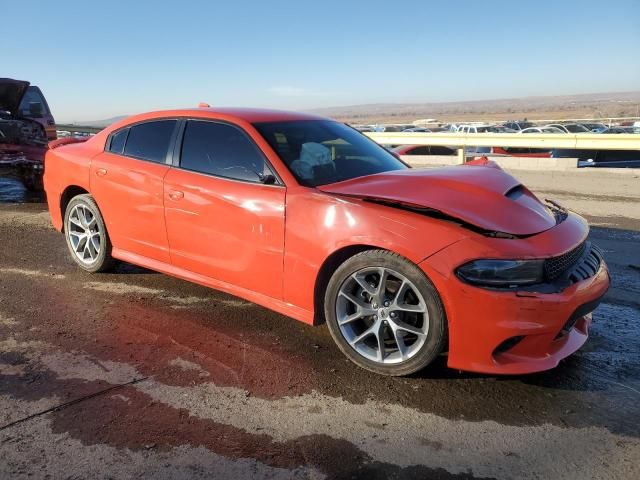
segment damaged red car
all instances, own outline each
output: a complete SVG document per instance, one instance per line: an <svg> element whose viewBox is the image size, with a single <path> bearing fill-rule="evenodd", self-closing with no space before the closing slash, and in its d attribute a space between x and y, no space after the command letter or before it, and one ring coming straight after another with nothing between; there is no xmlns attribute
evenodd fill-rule
<svg viewBox="0 0 640 480"><path fill-rule="evenodd" d="M42 188L42 179L44 155L48 145L49 140L55 140L56 136L55 123L45 99L38 87L30 86L29 82L4 78L0 78L0 174L16 175L28 189L37 190Z"/></svg>
<svg viewBox="0 0 640 480"><path fill-rule="evenodd" d="M601 253L588 239L587 221L553 202L542 202L516 179L490 162L431 170L413 169L365 136L342 123L307 114L260 110L199 108L148 113L132 117L111 126L84 143L57 147L46 154L45 186L53 225L64 234L71 257L84 271L97 272L109 269L118 259L236 295L309 324L326 323L341 352L361 367L385 375L406 375L426 367L440 354L447 354L448 365L455 369L498 374L515 374L547 370L578 349L587 339L592 313L609 287L609 274Z"/></svg>

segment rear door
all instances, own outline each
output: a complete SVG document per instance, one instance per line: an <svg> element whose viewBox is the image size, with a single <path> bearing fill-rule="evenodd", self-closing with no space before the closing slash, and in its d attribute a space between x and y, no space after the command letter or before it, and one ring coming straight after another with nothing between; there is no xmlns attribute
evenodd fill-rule
<svg viewBox="0 0 640 480"><path fill-rule="evenodd" d="M175 140L178 122L174 119L162 119L140 123L112 133L107 142L105 151L92 159L91 166L91 191L101 210L114 247L154 260L170 263L169 251L164 216L163 193L163 180L170 168L170 157L168 153Z"/></svg>
<svg viewBox="0 0 640 480"><path fill-rule="evenodd" d="M190 120L185 123L181 148L179 152L179 165L168 172L165 178L165 213L172 263L183 269L279 299L282 297L282 280L284 241L285 187L274 175L264 156L245 131L234 125L214 121Z"/></svg>

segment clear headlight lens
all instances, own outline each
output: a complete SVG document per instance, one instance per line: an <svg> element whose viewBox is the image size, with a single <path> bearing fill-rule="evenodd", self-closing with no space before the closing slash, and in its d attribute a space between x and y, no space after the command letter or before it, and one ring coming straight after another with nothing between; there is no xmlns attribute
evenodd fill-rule
<svg viewBox="0 0 640 480"><path fill-rule="evenodd" d="M473 284L494 287L501 287L520 286L541 283L544 281L544 260L501 260L483 259L472 261L463 265L456 270L458 276L467 282Z"/></svg>

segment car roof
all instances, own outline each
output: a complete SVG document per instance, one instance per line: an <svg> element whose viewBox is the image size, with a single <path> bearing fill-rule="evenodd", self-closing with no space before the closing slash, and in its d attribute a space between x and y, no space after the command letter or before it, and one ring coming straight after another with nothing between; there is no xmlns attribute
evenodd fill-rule
<svg viewBox="0 0 640 480"><path fill-rule="evenodd" d="M150 112L126 118L125 123L130 123L142 120L175 116L180 117L207 118L221 118L241 120L249 123L304 120L312 120L325 119L327 118L307 113L268 109L219 107L209 107L201 108L194 108L167 110Z"/></svg>
<svg viewBox="0 0 640 480"><path fill-rule="evenodd" d="M235 123L253 123L310 120L329 120L325 117L301 112L284 111L269 109L239 108L221 108L200 107L193 108L153 111L134 115L122 119L110 125L95 136L96 141L101 141L112 132L136 123L157 119L176 118L181 117L227 121Z"/></svg>

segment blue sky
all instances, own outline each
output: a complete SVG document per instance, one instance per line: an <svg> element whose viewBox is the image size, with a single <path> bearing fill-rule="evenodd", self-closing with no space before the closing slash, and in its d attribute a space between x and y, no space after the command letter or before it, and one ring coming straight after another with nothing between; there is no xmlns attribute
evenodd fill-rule
<svg viewBox="0 0 640 480"><path fill-rule="evenodd" d="M271 0L255 1L119 1L100 2L0 0L3 46L0 61L0 76L29 80L43 89L59 122L91 120L155 109L197 105L202 100L214 105L260 106L295 109L383 102L424 102L502 98L543 95L640 90L640 0L593 1L537 0L533 2L480 0L428 1Z"/></svg>

